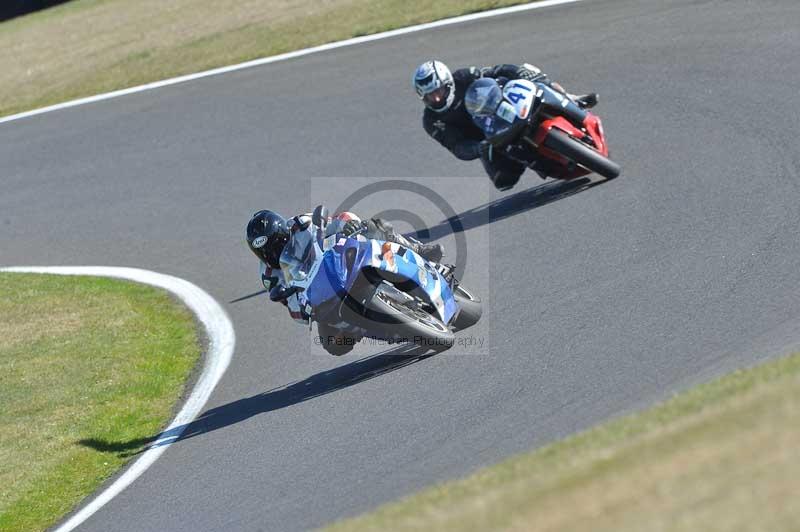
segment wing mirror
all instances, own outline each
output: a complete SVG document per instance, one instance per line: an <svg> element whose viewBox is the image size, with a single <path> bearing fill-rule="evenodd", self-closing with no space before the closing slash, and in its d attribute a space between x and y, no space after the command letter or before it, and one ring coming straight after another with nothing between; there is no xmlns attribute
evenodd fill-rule
<svg viewBox="0 0 800 532"><path fill-rule="evenodd" d="M324 230L327 224L328 220L328 212L327 208L322 205L318 205L314 210L312 216L312 222L319 228Z"/></svg>

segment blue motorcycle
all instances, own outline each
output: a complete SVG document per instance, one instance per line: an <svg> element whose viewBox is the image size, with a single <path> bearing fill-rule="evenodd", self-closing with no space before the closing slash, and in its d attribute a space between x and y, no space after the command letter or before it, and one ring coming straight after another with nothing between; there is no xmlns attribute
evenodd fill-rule
<svg viewBox="0 0 800 532"><path fill-rule="evenodd" d="M482 313L481 302L457 281L450 266L432 263L400 244L367 238L362 234L344 235L340 233L326 234L328 218L325 208L321 206L314 211L311 223L294 231L280 258L281 266L287 285L284 298L296 294L304 314L310 320L331 327L357 342L366 337L385 341L389 343L408 342L437 351L451 347L455 341L454 332L476 324Z"/></svg>

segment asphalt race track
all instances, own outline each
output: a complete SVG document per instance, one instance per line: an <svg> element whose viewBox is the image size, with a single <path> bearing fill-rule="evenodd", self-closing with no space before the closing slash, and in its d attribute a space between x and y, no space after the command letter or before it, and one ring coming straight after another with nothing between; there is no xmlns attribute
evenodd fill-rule
<svg viewBox="0 0 800 532"><path fill-rule="evenodd" d="M81 530L293 530L314 527L369 510L379 504L652 403L690 385L800 346L800 200L797 88L800 84L800 3L793 0L590 1L423 32L224 75L0 125L0 265L110 265L140 267L185 278L217 297L232 317L238 340L233 362L197 423L150 470L82 526ZM324 354L304 327L292 323L282 308L252 294L260 289L256 261L243 244L243 229L252 211L271 206L287 214L308 211L322 198L330 207L375 178L401 178L436 190L458 214L467 244L465 281L488 300L481 325L458 335L486 341L426 359L369 345L339 360ZM421 107L408 82L414 66L432 54L455 65L533 61L572 92L597 91L613 158L624 167L621 178L598 186L550 184L529 173L511 193L494 193L477 163L460 163L427 138L420 125ZM456 240L444 214L411 191L383 192L364 198L355 210L368 214L394 209L417 212L453 254Z"/></svg>

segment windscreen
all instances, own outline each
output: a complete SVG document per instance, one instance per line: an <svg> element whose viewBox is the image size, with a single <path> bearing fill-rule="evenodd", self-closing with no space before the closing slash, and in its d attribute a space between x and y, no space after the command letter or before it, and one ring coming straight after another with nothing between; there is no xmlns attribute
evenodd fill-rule
<svg viewBox="0 0 800 532"><path fill-rule="evenodd" d="M287 281L297 280L301 281L306 279L310 270L317 258L314 235L312 226L305 230L301 230L294 233L285 247L280 258L280 264Z"/></svg>
<svg viewBox="0 0 800 532"><path fill-rule="evenodd" d="M465 105L468 111L472 116L479 117L490 116L494 114L503 99L502 91L496 81L491 78L482 78L473 82L469 87L465 96Z"/></svg>

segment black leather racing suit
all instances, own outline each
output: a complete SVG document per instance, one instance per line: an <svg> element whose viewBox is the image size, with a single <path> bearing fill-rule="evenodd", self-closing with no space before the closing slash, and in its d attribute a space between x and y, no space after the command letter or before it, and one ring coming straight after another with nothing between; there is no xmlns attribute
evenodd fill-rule
<svg viewBox="0 0 800 532"><path fill-rule="evenodd" d="M524 79L541 82L551 85L550 79L536 67L527 63L521 66L510 64L503 64L492 67L471 67L459 69L453 72L455 95L452 105L445 111L439 112L426 108L423 117L424 130L458 158L466 161L481 158L484 168L494 184L499 189L507 189L516 184L526 167L522 164L506 157L497 151L492 154L491 161L480 153L480 142L485 138L481 129L475 125L464 104L464 96L467 89L474 80L483 77L514 79Z"/></svg>

